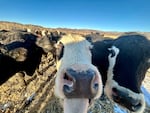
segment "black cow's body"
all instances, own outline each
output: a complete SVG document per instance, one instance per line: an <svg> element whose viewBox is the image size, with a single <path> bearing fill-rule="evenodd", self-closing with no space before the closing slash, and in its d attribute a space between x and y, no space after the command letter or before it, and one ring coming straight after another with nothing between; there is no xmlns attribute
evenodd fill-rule
<svg viewBox="0 0 150 113"><path fill-rule="evenodd" d="M118 59L114 68L114 79L115 81L119 81L119 85L126 87L133 91L137 93L141 93L140 92L141 81L144 79L145 75L146 72L150 65L148 62L148 61L150 57L150 50L149 52L150 47L150 43L146 38L142 36L137 35L135 36L127 36L121 37L117 40L115 41L113 45L119 48L120 52L120 54L118 54ZM121 76L121 79L118 77Z"/></svg>
<svg viewBox="0 0 150 113"><path fill-rule="evenodd" d="M145 76L145 74L147 70L150 66L150 60L149 62L150 56L150 41L145 38L144 36L140 35L126 35L118 38L114 40L107 40L94 42L94 46L92 50L92 60L93 64L97 66L102 76L103 82L104 86L105 84L104 90L107 96L119 104L125 107L134 112L143 112L145 105L144 97L143 96L140 89L141 84Z"/></svg>

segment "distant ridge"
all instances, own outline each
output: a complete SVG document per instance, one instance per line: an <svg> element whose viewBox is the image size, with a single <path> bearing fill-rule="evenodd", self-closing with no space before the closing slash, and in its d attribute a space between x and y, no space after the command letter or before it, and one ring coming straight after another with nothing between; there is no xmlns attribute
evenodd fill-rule
<svg viewBox="0 0 150 113"><path fill-rule="evenodd" d="M117 37L126 32L109 31L98 30L94 30L89 28L90 29L76 29L64 28L58 27L60 28L47 28L39 25L27 24L23 24L15 22L4 21L0 21L0 30L4 29L9 30L16 30L21 29L19 30L24 30L28 28L32 30L41 30L56 31L56 30L59 31L69 33L75 33L84 34L97 33L104 34L105 37ZM150 38L150 32L146 32L134 31L130 31L132 32L136 32L144 35Z"/></svg>

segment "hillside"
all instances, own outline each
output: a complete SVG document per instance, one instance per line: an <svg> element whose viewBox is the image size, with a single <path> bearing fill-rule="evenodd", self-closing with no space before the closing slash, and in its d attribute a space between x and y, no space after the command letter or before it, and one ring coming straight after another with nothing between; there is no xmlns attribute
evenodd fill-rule
<svg viewBox="0 0 150 113"><path fill-rule="evenodd" d="M89 29L77 29L61 28L45 28L41 26L29 24L24 24L12 22L2 21L0 21L0 30L4 29L9 30L24 30L29 28L30 29L33 31L38 30L42 30L55 31L57 30L58 31L66 33L73 33L84 34L99 33L102 35L104 35L104 37L110 37L115 38L119 36L125 32L110 31L109 32L107 31L102 31L101 29L101 31ZM138 32L137 30L138 33L143 34L146 36L150 37L150 32ZM137 32L135 31L130 31L133 32Z"/></svg>
<svg viewBox="0 0 150 113"><path fill-rule="evenodd" d="M110 35L115 36L122 34L118 32L119 33L115 32L109 32L105 33L104 31L100 31L88 29L75 29L61 28L45 28L41 26L34 25L28 24L23 24L12 22L10 22L0 21L0 30L4 29L7 30L25 30L29 28L30 29L32 30L30 31L41 30L47 30L51 32L51 31L55 31L57 30L61 32L69 33L73 33L84 34L97 33L106 34L106 36Z"/></svg>

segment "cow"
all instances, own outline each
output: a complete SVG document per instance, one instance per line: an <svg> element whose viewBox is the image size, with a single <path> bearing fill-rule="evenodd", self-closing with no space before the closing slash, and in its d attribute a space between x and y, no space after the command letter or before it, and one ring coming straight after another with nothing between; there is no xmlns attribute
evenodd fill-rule
<svg viewBox="0 0 150 113"><path fill-rule="evenodd" d="M66 34L68 35L64 35L57 41L56 48L56 57L57 61L56 66L57 70L55 82L55 95L59 98L64 100L63 105L64 109L64 113L87 113L88 108L89 104L91 101L100 97L102 93L102 85L101 76L97 68L93 65L92 66L91 50L92 46L89 40L84 37L80 35L72 34Z"/></svg>
<svg viewBox="0 0 150 113"><path fill-rule="evenodd" d="M102 80L104 85L104 92L108 97L111 100L115 102L133 112L139 113L143 113L145 107L145 103L144 96L141 91L140 88L143 80L147 71L150 66L150 42L145 36L138 34L129 34L127 35L123 35L113 40L114 39L109 39L101 41L97 41L93 43L92 54L92 64L94 64L99 70L102 76Z"/></svg>

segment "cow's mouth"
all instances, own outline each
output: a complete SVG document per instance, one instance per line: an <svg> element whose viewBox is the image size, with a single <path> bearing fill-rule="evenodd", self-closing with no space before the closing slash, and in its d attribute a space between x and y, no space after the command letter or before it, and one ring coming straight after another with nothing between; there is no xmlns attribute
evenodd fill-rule
<svg viewBox="0 0 150 113"><path fill-rule="evenodd" d="M140 108L141 110L142 105L142 101L138 98L133 97L135 96L130 96L132 95L128 92L122 91L115 88L113 88L112 93L113 91L112 96L113 101L124 107L125 107L131 111L133 112L137 112Z"/></svg>
<svg viewBox="0 0 150 113"><path fill-rule="evenodd" d="M89 105L89 99L79 98L66 99L68 98L64 99L64 113L87 113Z"/></svg>
<svg viewBox="0 0 150 113"><path fill-rule="evenodd" d="M138 100L134 100L130 98L126 99L127 98L123 98L116 96L113 95L112 97L115 103L116 102L117 103L123 107L125 107L131 111L134 112L138 111L142 106L141 102Z"/></svg>

